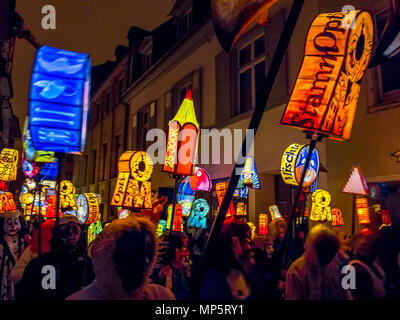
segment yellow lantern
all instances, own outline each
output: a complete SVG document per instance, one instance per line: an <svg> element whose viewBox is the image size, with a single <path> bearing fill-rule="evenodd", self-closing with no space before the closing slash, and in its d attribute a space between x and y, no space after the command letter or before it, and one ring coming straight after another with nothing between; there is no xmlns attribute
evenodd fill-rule
<svg viewBox="0 0 400 320"><path fill-rule="evenodd" d="M0 155L0 180L7 181L12 181L16 180L17 176L17 170L19 155L17 150L13 149L4 148L1 152Z"/></svg>
<svg viewBox="0 0 400 320"><path fill-rule="evenodd" d="M60 184L60 208L65 211L68 210L77 210L77 204L76 200L75 195L76 190L74 186L71 182L67 180L63 180Z"/></svg>
<svg viewBox="0 0 400 320"><path fill-rule="evenodd" d="M311 211L310 220L317 221L332 221L332 216L330 204L331 202L331 195L326 191L321 189L317 189L312 195L312 207Z"/></svg>
<svg viewBox="0 0 400 320"><path fill-rule="evenodd" d="M13 211L17 210L12 194L9 192L5 192L0 194L0 213L12 212Z"/></svg>
<svg viewBox="0 0 400 320"><path fill-rule="evenodd" d="M140 151L136 152L132 151L128 151L123 153L119 159L118 165L119 173L111 204L117 206L130 209L134 208L145 209L152 209L151 187L151 183L150 181L153 170L153 163L151 157L146 152Z"/></svg>

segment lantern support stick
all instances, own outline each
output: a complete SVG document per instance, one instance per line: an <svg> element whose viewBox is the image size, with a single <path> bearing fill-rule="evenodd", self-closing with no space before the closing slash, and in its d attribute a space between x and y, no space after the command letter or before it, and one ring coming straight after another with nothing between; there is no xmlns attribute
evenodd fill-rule
<svg viewBox="0 0 400 320"><path fill-rule="evenodd" d="M253 138L255 137L264 113L284 58L299 17L305 0L294 0L289 14L273 57L270 67L262 85L264 89L259 101L257 102L247 130L254 132ZM198 274L191 291L191 298L194 299L198 296L199 291L208 261L210 258L210 253L215 246L222 227L230 204L239 179L238 171L243 168L243 164L239 164L241 157L238 157L233 169L226 193L220 207L219 213L215 219L203 254ZM247 135L245 135L239 155L248 154L247 146L248 142ZM249 146L254 142L250 141Z"/></svg>
<svg viewBox="0 0 400 320"><path fill-rule="evenodd" d="M312 154L316 146L317 142L321 142L325 135L318 133L306 131L307 138L311 138L308 152L306 160L299 184L296 193L289 218L284 238L283 240L282 249L280 253L279 261L281 261L283 253L286 251L285 260L286 260L288 252L286 250L288 245L289 237L296 220L296 211L299 201L300 196L302 192L305 177L308 167L310 163Z"/></svg>
<svg viewBox="0 0 400 320"><path fill-rule="evenodd" d="M56 208L55 223L55 227L57 227L59 226L59 222L60 200L60 191L61 177L62 159L64 158L64 154L60 153L56 153L56 156L58 160L58 168L56 185L57 191L56 190L57 195Z"/></svg>

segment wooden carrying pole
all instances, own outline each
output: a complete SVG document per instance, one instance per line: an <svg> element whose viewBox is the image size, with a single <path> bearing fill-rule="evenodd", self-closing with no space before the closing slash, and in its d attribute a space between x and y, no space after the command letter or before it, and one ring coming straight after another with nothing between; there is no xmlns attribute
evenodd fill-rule
<svg viewBox="0 0 400 320"><path fill-rule="evenodd" d="M264 113L281 66L287 50L294 30L304 4L304 0L294 0L288 17L272 60L270 67L262 85L264 89L260 99L256 105L247 130L254 130L254 138L258 129ZM237 174L238 170L243 168L243 164L238 163L240 157L238 157L233 169L226 193L223 200L218 214L212 227L202 258L198 274L192 287L191 294L192 300L197 298L205 271L211 252L215 246L224 222L226 214L233 196L235 190L237 186L240 175ZM246 134L239 154L247 156L248 152L247 147L248 141ZM254 142L250 141L249 146Z"/></svg>

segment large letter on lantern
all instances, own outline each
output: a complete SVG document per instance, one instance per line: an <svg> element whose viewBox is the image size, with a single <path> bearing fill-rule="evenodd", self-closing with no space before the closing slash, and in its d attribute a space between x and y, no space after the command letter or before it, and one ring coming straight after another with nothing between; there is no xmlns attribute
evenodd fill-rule
<svg viewBox="0 0 400 320"><path fill-rule="evenodd" d="M193 203L193 208L188 221L190 227L195 228L200 228L205 229L207 224L207 216L209 212L210 208L207 201L204 199L198 199Z"/></svg>
<svg viewBox="0 0 400 320"><path fill-rule="evenodd" d="M330 208L331 199L331 195L326 191L321 189L317 189L312 195L312 207L311 211L310 220L317 221L332 221L331 206Z"/></svg>
<svg viewBox="0 0 400 320"><path fill-rule="evenodd" d="M200 130L196 117L191 90L188 90L187 94L175 117L169 123L167 143L166 156L162 171L176 175L187 176L191 176L194 174L195 162L197 154L198 142L198 138Z"/></svg>
<svg viewBox="0 0 400 320"><path fill-rule="evenodd" d="M281 124L319 132L340 140L349 140L360 91L360 84L370 59L373 45L373 23L369 12L358 10L354 12L321 14L314 21L308 33L306 44L304 61L289 102L281 120ZM342 25L342 21L350 21L351 27L346 28Z"/></svg>
<svg viewBox="0 0 400 320"><path fill-rule="evenodd" d="M333 208L332 211L332 226L342 226L344 223L342 216L342 214L341 210L337 208Z"/></svg>
<svg viewBox="0 0 400 320"><path fill-rule="evenodd" d="M266 214L259 214L259 235L267 235L268 233L268 215Z"/></svg>
<svg viewBox="0 0 400 320"><path fill-rule="evenodd" d="M0 180L5 181L11 181L16 180L19 155L17 150L13 149L4 148L1 152L0 155Z"/></svg>
<svg viewBox="0 0 400 320"><path fill-rule="evenodd" d="M31 80L29 110L29 126L33 147L37 150L71 153L79 153L83 151L85 145L89 107L91 62L89 56L85 54L62 50L46 46L42 46L37 52Z"/></svg>
<svg viewBox="0 0 400 320"><path fill-rule="evenodd" d="M370 224L370 220L368 204L367 198L363 197L356 199L356 208L358 216L359 224Z"/></svg>

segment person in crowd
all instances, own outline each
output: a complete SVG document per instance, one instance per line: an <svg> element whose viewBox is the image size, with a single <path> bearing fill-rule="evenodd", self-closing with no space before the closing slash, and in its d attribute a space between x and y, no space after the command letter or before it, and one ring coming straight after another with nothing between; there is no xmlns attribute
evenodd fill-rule
<svg viewBox="0 0 400 320"><path fill-rule="evenodd" d="M210 250L207 266L198 294L197 298L201 300L241 300L248 299L251 292L249 279L247 278L246 271L250 269L253 264L249 242L251 233L250 227L244 222L237 219L233 219L230 223L224 224L218 240Z"/></svg>
<svg viewBox="0 0 400 320"><path fill-rule="evenodd" d="M20 257L17 261L15 265L10 274L10 279L16 284L20 281L23 275L24 271L26 267L30 261L38 256L39 239L39 234L38 229L34 230L31 243L25 248ZM55 224L54 220L47 220L41 224L41 233L40 237L41 251L41 255L50 251L51 245L52 232Z"/></svg>
<svg viewBox="0 0 400 320"><path fill-rule="evenodd" d="M379 248L379 238L377 233L367 228L365 228L355 234L352 240L353 256L349 264L355 268L355 288L346 290L350 300L363 300L382 299L386 296L385 281L385 275L384 271L379 264L377 259Z"/></svg>
<svg viewBox="0 0 400 320"><path fill-rule="evenodd" d="M54 227L52 235L50 251L35 258L26 266L23 276L18 286L17 295L17 299L24 300L63 300L70 295L91 283L94 277L91 259L87 256L86 249L86 241L79 222L75 215L63 215L59 220L59 225Z"/></svg>
<svg viewBox="0 0 400 320"><path fill-rule="evenodd" d="M115 220L108 225L96 238L92 243L89 249L89 254L93 261L96 278L91 284L79 291L69 296L66 300L174 300L174 295L170 290L159 285L150 283L150 277L156 260L158 256L158 243L155 227L148 218L131 215L124 219Z"/></svg>
<svg viewBox="0 0 400 320"><path fill-rule="evenodd" d="M166 235L163 240L166 246L163 253L160 258L160 261L155 269L152 277L154 282L164 286L172 291L178 300L185 300L189 298L190 291L191 271L190 253L187 247L188 243L188 237L182 232L173 231L171 235Z"/></svg>
<svg viewBox="0 0 400 320"><path fill-rule="evenodd" d="M251 284L251 295L250 299L259 300L281 300L282 294L279 289L283 287L282 279L279 262L276 255L274 253L273 242L271 236L266 236L266 238L255 238L252 243L252 249L254 256L254 264L248 274Z"/></svg>
<svg viewBox="0 0 400 320"><path fill-rule="evenodd" d="M383 226L379 231L379 235L381 239L380 244L378 257L379 263L382 267L386 275L386 284L387 298L392 299L396 299L400 298L400 267L398 263L398 258L400 250L400 238L398 233L393 225L388 226Z"/></svg>
<svg viewBox="0 0 400 320"><path fill-rule="evenodd" d="M24 249L24 233L22 228L23 220L19 211L12 211L0 215L0 289L0 300L14 300L15 298L14 284L10 277L11 272Z"/></svg>
<svg viewBox="0 0 400 320"><path fill-rule="evenodd" d="M338 265L338 261L337 257L340 249L340 242L335 232L322 224L318 224L313 227L306 238L305 251L303 255L292 263L288 271L286 281L286 291L285 298L288 300L343 300L347 299L346 293L341 285L342 277L341 271Z"/></svg>

